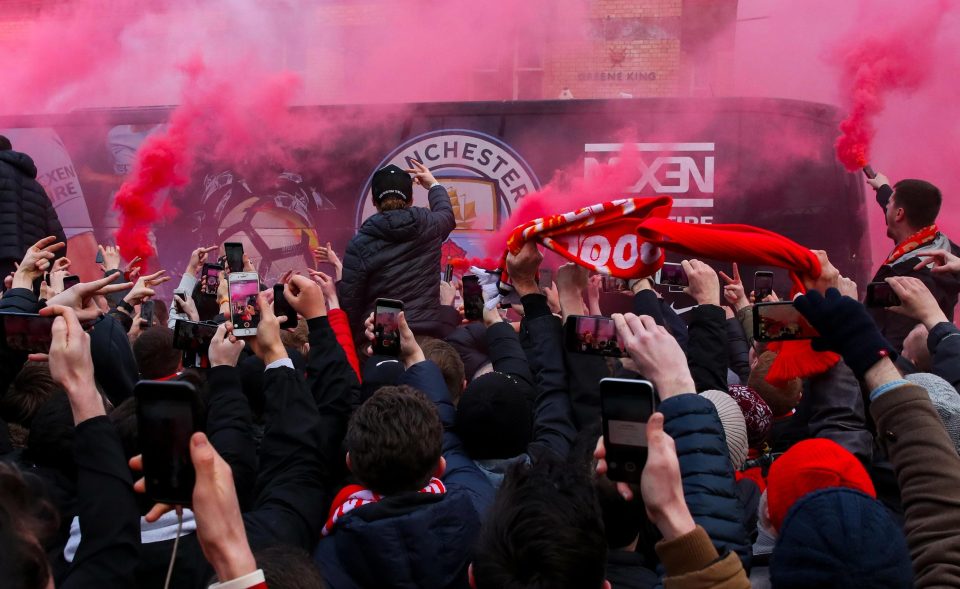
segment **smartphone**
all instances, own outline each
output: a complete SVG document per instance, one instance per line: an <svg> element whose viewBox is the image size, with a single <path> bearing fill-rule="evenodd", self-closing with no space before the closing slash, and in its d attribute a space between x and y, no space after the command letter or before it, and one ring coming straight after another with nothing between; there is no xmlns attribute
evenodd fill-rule
<svg viewBox="0 0 960 589"><path fill-rule="evenodd" d="M244 252L242 243L234 242L226 242L224 245L226 260L227 265L232 273L235 272L240 272L244 270L243 261Z"/></svg>
<svg viewBox="0 0 960 589"><path fill-rule="evenodd" d="M196 355L207 355L210 343L216 333L218 326L211 323L195 322L187 320L177 320L175 324L174 333L174 339L173 348Z"/></svg>
<svg viewBox="0 0 960 589"><path fill-rule="evenodd" d="M756 271L754 277L754 286L755 300L758 302L762 302L764 298L772 294L773 292L773 273L769 271Z"/></svg>
<svg viewBox="0 0 960 589"><path fill-rule="evenodd" d="M221 271L224 269L222 265L207 263L203 265L201 275L200 293L209 296L216 296L219 288Z"/></svg>
<svg viewBox="0 0 960 589"><path fill-rule="evenodd" d="M538 284L541 289L542 290L546 288L551 288L553 284L553 274L552 270L548 269L540 269L539 272L539 282Z"/></svg>
<svg viewBox="0 0 960 589"><path fill-rule="evenodd" d="M99 264L103 264L105 260L104 259L103 253L98 247L98 251L95 258L95 263Z"/></svg>
<svg viewBox="0 0 960 589"><path fill-rule="evenodd" d="M454 268L452 264L447 264L445 268L444 275L444 282L450 283L452 281Z"/></svg>
<svg viewBox="0 0 960 589"><path fill-rule="evenodd" d="M794 306L792 302L771 302L769 303L757 303L753 308L754 334L755 340L763 342L811 339L819 336L818 332Z"/></svg>
<svg viewBox="0 0 960 589"><path fill-rule="evenodd" d="M868 179L872 179L876 178L877 174L871 165L867 165L862 168L863 173Z"/></svg>
<svg viewBox="0 0 960 589"><path fill-rule="evenodd" d="M139 381L134 389L137 406L138 437L141 450L147 497L155 502L177 505L191 505L195 474L190 454L190 439L193 433L201 430L198 392L190 383L182 381Z"/></svg>
<svg viewBox="0 0 960 589"><path fill-rule="evenodd" d="M279 325L281 329L295 329L298 324L298 318L297 313L292 307L289 302L285 297L283 284L277 284L273 286L274 302L274 314L277 316L286 316L287 320Z"/></svg>
<svg viewBox="0 0 960 589"><path fill-rule="evenodd" d="M141 322L146 323L148 326L152 324L154 317L155 302L152 300L146 300L140 303L140 314Z"/></svg>
<svg viewBox="0 0 960 589"><path fill-rule="evenodd" d="M375 340L373 346L373 353L379 355L396 356L400 355L399 315L403 310L403 303L397 300L387 299L377 299L374 320L374 330Z"/></svg>
<svg viewBox="0 0 960 589"><path fill-rule="evenodd" d="M660 270L657 274L657 282L662 285L677 286L685 287L689 285L688 279L680 263L669 263L665 262Z"/></svg>
<svg viewBox="0 0 960 589"><path fill-rule="evenodd" d="M172 300L171 305L175 312L180 313L184 313L184 311L180 305L177 301L177 296L185 301L186 301L187 297L186 291L178 289L174 291L174 299Z"/></svg>
<svg viewBox="0 0 960 589"><path fill-rule="evenodd" d="M260 311L257 301L257 297L260 291L259 286L260 284L258 274L249 272L232 272L228 278L228 284L231 319L234 327L233 334L237 337L248 337L256 335L260 317Z"/></svg>
<svg viewBox="0 0 960 589"><path fill-rule="evenodd" d="M80 283L82 279L77 275L70 275L63 278L63 285L64 291Z"/></svg>
<svg viewBox="0 0 960 589"><path fill-rule="evenodd" d="M567 318L565 325L565 343L567 352L614 357L623 357L623 349L618 340L615 325L611 318L600 316L588 316L572 315Z"/></svg>
<svg viewBox="0 0 960 589"><path fill-rule="evenodd" d="M621 292L627 290L627 285L625 280L611 276L603 276L602 282L603 292L612 293Z"/></svg>
<svg viewBox="0 0 960 589"><path fill-rule="evenodd" d="M607 475L610 480L639 484L647 458L646 424L654 412L655 400L654 388L650 381L613 378L603 378L600 382L601 412L604 443L608 468Z"/></svg>
<svg viewBox="0 0 960 589"><path fill-rule="evenodd" d="M872 282L867 285L866 289L865 306L875 308L886 308L901 305L901 301L890 285L885 282Z"/></svg>
<svg viewBox="0 0 960 589"><path fill-rule="evenodd" d="M464 308L465 318L468 320L479 320L483 318L484 304L482 289L479 283L479 276L467 274L463 276L462 281Z"/></svg>
<svg viewBox="0 0 960 589"><path fill-rule="evenodd" d="M55 317L49 317L25 313L0 312L6 345L9 349L26 353L48 353L52 340L51 330Z"/></svg>

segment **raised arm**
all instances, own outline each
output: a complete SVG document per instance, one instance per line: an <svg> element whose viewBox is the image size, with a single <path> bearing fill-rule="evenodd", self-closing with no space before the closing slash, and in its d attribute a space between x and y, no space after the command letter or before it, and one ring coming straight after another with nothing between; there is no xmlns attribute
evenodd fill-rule
<svg viewBox="0 0 960 589"><path fill-rule="evenodd" d="M692 311L687 352L688 362L696 387L696 393L708 390L727 390L727 370L729 363L727 347L726 317L720 305L720 287L717 273L708 265L697 260L684 260L682 264L691 284L685 290L698 302L698 306Z"/></svg>

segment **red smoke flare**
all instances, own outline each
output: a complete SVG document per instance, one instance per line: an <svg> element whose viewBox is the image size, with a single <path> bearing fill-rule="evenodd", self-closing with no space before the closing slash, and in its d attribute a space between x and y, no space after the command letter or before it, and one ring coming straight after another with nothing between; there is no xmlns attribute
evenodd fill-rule
<svg viewBox="0 0 960 589"><path fill-rule="evenodd" d="M850 112L840 125L841 134L835 144L838 158L848 170L855 171L870 163L870 149L876 133L874 121L884 109L887 95L895 91L911 92L918 89L927 78L932 68L934 34L941 20L950 7L950 2L935 3L912 19L902 22L892 30L855 40L840 48L838 55L842 68L842 88Z"/></svg>

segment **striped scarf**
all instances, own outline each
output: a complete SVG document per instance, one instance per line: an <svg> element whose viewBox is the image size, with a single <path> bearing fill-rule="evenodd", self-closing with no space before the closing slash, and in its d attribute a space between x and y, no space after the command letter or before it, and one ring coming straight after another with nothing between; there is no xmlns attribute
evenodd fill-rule
<svg viewBox="0 0 960 589"><path fill-rule="evenodd" d="M885 264L892 264L905 255L935 240L938 234L938 227L934 224L924 228L910 236L895 247L886 260Z"/></svg>
<svg viewBox="0 0 960 589"><path fill-rule="evenodd" d="M374 492L360 485L348 485L339 492L333 501L328 518L322 530L322 535L327 536L332 533L337 522L353 510L367 504L376 503L382 500L384 496ZM445 494L446 490L441 480L435 477L419 492L430 494Z"/></svg>

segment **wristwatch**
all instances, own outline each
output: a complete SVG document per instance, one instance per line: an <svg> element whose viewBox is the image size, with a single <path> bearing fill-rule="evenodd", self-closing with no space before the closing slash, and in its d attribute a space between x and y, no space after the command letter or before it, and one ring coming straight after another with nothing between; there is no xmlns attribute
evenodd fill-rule
<svg viewBox="0 0 960 589"><path fill-rule="evenodd" d="M127 302L122 299L117 305L117 309L125 312L132 316L135 314L135 310L134 306Z"/></svg>

